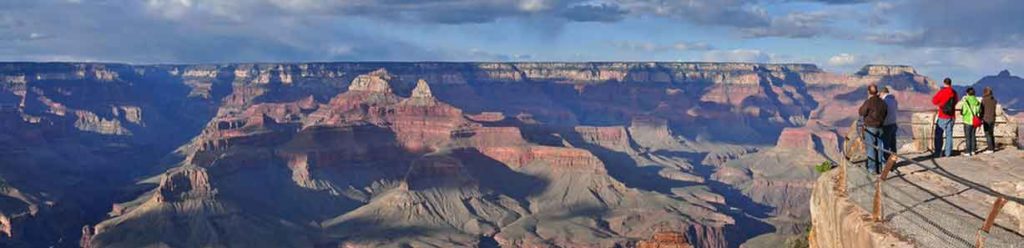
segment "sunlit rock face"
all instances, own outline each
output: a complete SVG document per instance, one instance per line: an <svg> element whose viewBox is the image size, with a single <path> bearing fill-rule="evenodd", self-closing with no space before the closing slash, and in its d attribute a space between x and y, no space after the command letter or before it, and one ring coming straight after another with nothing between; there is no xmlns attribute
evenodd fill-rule
<svg viewBox="0 0 1024 248"><path fill-rule="evenodd" d="M872 83L892 84L907 107L915 107L932 83L910 69L871 67L856 75L832 74L806 64L692 63L344 63L133 66L112 64L0 63L0 153L11 166L0 166L10 204L1 206L4 244L48 246L65 237L93 246L320 246L475 246L479 245L604 247L629 245L652 238L658 230L677 230L693 247L731 247L778 229L782 235L794 234L805 216L809 165L827 159L836 142L830 126L848 122L852 108L860 104L863 86Z"/></svg>
<svg viewBox="0 0 1024 248"><path fill-rule="evenodd" d="M691 247L686 240L684 235L678 232L670 231L661 231L654 234L649 240L645 240L639 241L636 245L637 248L691 248Z"/></svg>

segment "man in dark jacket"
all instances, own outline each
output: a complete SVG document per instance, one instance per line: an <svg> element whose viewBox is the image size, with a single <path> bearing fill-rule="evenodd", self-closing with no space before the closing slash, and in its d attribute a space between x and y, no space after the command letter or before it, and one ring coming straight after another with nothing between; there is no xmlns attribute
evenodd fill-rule
<svg viewBox="0 0 1024 248"><path fill-rule="evenodd" d="M987 149L984 153L992 153L995 151L994 130L994 125L996 120L997 102L993 95L992 89L989 87L985 87L983 93L981 104L981 114L983 122L983 127L987 142Z"/></svg>
<svg viewBox="0 0 1024 248"><path fill-rule="evenodd" d="M877 86L873 84L868 86L868 97L859 108L859 114L863 119L865 131L864 137L865 149L867 152L867 168L869 172L879 174L881 165L884 164L886 155L879 149L885 147L883 136L883 126L887 113L887 107L885 102L879 97Z"/></svg>
<svg viewBox="0 0 1024 248"><path fill-rule="evenodd" d="M936 127L934 137L933 156L938 157L942 155L947 156L952 156L953 130L955 107L957 100L957 95L955 91L952 87L952 82L950 78L944 78L944 87L937 92L933 97L932 102L938 109L937 114ZM940 153L940 146L942 149L943 153ZM943 137L945 137L944 142L943 141Z"/></svg>

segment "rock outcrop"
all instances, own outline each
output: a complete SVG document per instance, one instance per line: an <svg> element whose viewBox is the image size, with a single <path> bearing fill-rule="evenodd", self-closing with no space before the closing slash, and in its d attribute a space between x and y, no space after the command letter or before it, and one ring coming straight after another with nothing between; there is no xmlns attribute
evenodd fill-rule
<svg viewBox="0 0 1024 248"><path fill-rule="evenodd" d="M812 217L813 227L809 240L812 247L915 247L913 243L880 223L871 221L869 212L856 205L848 198L840 193L837 182L839 173L838 168L822 175L816 182L813 195L810 200L810 209Z"/></svg>
<svg viewBox="0 0 1024 248"><path fill-rule="evenodd" d="M678 232L670 231L661 231L656 233L648 240L643 240L637 243L636 246L638 248L693 248L688 243L684 235Z"/></svg>
<svg viewBox="0 0 1024 248"><path fill-rule="evenodd" d="M861 76L898 76L908 74L913 75L918 74L916 70L910 66L902 65L865 65L861 70L856 73L856 75Z"/></svg>

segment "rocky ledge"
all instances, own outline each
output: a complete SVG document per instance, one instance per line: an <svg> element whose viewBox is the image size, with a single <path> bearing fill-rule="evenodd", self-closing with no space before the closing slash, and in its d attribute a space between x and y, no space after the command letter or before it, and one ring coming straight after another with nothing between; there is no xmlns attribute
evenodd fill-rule
<svg viewBox="0 0 1024 248"><path fill-rule="evenodd" d="M810 204L812 220L812 229L808 238L810 247L820 247L824 248L837 247L914 247L911 242L882 223L876 223L871 220L870 213L852 202L842 191L840 181L845 179L840 177L840 168L821 175L815 185Z"/></svg>

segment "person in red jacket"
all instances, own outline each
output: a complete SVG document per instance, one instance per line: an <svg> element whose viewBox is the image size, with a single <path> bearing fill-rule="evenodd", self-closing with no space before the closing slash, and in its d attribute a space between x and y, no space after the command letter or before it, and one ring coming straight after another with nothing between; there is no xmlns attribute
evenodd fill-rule
<svg viewBox="0 0 1024 248"><path fill-rule="evenodd" d="M953 134L952 136L954 122L955 108L957 101L957 94L952 87L952 82L950 78L945 78L943 82L944 87L937 92L933 97L932 102L938 109L937 113L936 126L934 137L933 156L937 157L942 156L952 156ZM940 147L942 147L942 153L940 153Z"/></svg>

